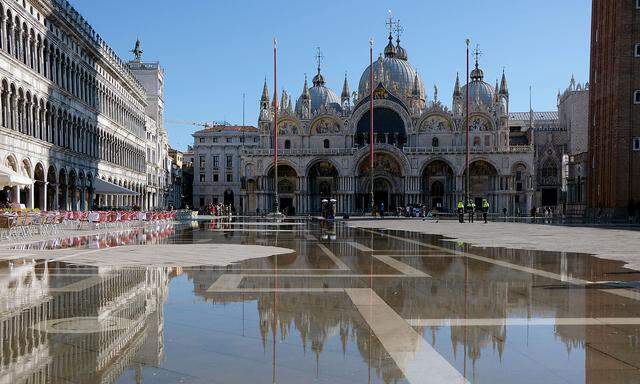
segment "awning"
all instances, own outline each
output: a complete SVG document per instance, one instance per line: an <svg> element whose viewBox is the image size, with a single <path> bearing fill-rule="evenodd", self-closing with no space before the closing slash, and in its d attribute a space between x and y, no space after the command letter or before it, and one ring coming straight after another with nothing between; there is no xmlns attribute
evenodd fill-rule
<svg viewBox="0 0 640 384"><path fill-rule="evenodd" d="M97 177L94 181L94 193L99 194L127 195L138 196L139 193L117 185L101 179Z"/></svg>
<svg viewBox="0 0 640 384"><path fill-rule="evenodd" d="M18 173L12 169L0 163L0 186L4 187L7 186L11 187L18 186L26 186L33 185L34 182L28 177L22 175Z"/></svg>

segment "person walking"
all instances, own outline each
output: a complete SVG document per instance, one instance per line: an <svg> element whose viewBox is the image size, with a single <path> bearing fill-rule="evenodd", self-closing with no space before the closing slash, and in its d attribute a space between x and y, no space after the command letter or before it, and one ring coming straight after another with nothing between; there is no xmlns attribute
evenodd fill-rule
<svg viewBox="0 0 640 384"><path fill-rule="evenodd" d="M380 217L383 218L384 218L384 211L385 209L384 202L381 202L380 207Z"/></svg>
<svg viewBox="0 0 640 384"><path fill-rule="evenodd" d="M473 200L469 200L467 205L468 217L468 222L470 223L474 223L474 218L476 206Z"/></svg>
<svg viewBox="0 0 640 384"><path fill-rule="evenodd" d="M464 205L462 200L459 200L458 204L457 205L458 218L460 223L464 223Z"/></svg>
<svg viewBox="0 0 640 384"><path fill-rule="evenodd" d="M487 219L489 208L489 204L487 200L488 199L483 199L482 204L482 208L484 223L487 223Z"/></svg>

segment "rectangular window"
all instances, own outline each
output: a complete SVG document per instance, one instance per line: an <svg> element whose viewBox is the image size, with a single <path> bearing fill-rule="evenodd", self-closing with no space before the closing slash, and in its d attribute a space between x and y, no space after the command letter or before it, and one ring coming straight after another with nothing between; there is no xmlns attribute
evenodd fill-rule
<svg viewBox="0 0 640 384"><path fill-rule="evenodd" d="M226 175L227 181L228 182L233 182L233 175L229 173Z"/></svg>
<svg viewBox="0 0 640 384"><path fill-rule="evenodd" d="M633 150L636 151L640 151L640 137L634 137L633 140Z"/></svg>
<svg viewBox="0 0 640 384"><path fill-rule="evenodd" d="M200 137L199 140L200 143L204 143L205 142L205 138L204 137Z"/></svg>
<svg viewBox="0 0 640 384"><path fill-rule="evenodd" d="M228 168L232 168L233 164L233 156L231 155L227 155L226 158L226 167Z"/></svg>
<svg viewBox="0 0 640 384"><path fill-rule="evenodd" d="M254 137L254 140L253 140L256 144L259 140L259 138L258 137ZM375 117L375 114L374 115Z"/></svg>
<svg viewBox="0 0 640 384"><path fill-rule="evenodd" d="M635 57L638 58L640 57L640 43L636 43L635 46L635 51L634 49Z"/></svg>
<svg viewBox="0 0 640 384"><path fill-rule="evenodd" d="M640 0L636 0L636 9L640 9Z"/></svg>
<svg viewBox="0 0 640 384"><path fill-rule="evenodd" d="M200 183L201 182L205 182L206 178L205 179L205 174L202 174L202 172L199 176Z"/></svg>
<svg viewBox="0 0 640 384"><path fill-rule="evenodd" d="M230 138L226 138L226 142L229 143L230 143L234 140L233 139L229 137Z"/></svg>
<svg viewBox="0 0 640 384"><path fill-rule="evenodd" d="M201 169L205 168L206 165L206 161L205 156L201 155L199 157L199 165Z"/></svg>
<svg viewBox="0 0 640 384"><path fill-rule="evenodd" d="M213 137L212 140L213 143L217 143L218 142L218 138L217 137Z"/></svg>
<svg viewBox="0 0 640 384"><path fill-rule="evenodd" d="M218 182L219 178L219 176L216 172L216 174L213 174L213 182Z"/></svg>
<svg viewBox="0 0 640 384"><path fill-rule="evenodd" d="M219 157L218 155L214 155L212 158L213 162L213 166L214 168L218 168L219 166Z"/></svg>

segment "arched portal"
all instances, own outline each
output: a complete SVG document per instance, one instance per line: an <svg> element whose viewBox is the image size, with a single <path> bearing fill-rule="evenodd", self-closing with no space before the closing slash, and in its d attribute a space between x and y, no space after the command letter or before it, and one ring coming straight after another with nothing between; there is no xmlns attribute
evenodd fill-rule
<svg viewBox="0 0 640 384"><path fill-rule="evenodd" d="M424 167L421 177L422 193L422 199L423 203L428 204L430 208L437 208L441 211L449 211L453 210L455 199L455 178L453 170L449 164L441 160L434 160Z"/></svg>
<svg viewBox="0 0 640 384"><path fill-rule="evenodd" d="M65 169L61 169L59 173L58 182L58 210L67 210L68 204L67 205L68 194L68 190L66 173Z"/></svg>
<svg viewBox="0 0 640 384"><path fill-rule="evenodd" d="M374 108L374 141L377 143L387 143L402 148L406 142L406 131L404 122L401 116L395 111L389 108L383 107ZM356 146L361 147L370 144L370 112L368 111L363 114L358 123L354 142Z"/></svg>
<svg viewBox="0 0 640 384"><path fill-rule="evenodd" d="M309 169L307 177L308 181L309 207L309 212L321 212L321 199L329 199L333 198L337 199L336 193L338 180L338 172L335 166L330 161L318 161L311 167Z"/></svg>
<svg viewBox="0 0 640 384"><path fill-rule="evenodd" d="M400 161L390 154L385 152L375 154L373 175L374 181L373 187L374 197L374 205L378 210L384 206L385 211L390 211L404 205L404 173ZM358 189L356 199L356 209L363 211L370 209L371 183L371 172L370 161L368 157L364 157L360 162L357 169L358 181Z"/></svg>
<svg viewBox="0 0 640 384"><path fill-rule="evenodd" d="M38 163L35 168L34 173L34 178L35 182L34 187L34 207L44 211L47 209L46 200L46 193L45 172L42 164Z"/></svg>
<svg viewBox="0 0 640 384"><path fill-rule="evenodd" d="M297 204L296 200L298 195L297 181L298 177L297 173L291 166L284 164L278 164L278 179L277 183L279 204L279 211L286 214L295 215ZM270 202L268 203L270 207L273 207L275 196L275 167L272 167L268 174L268 189L269 193L272 197Z"/></svg>
<svg viewBox="0 0 640 384"><path fill-rule="evenodd" d="M34 207L32 192L31 194L33 186L27 186L19 188L20 194L20 202L24 204L28 208ZM21 164L21 170L19 171L22 175L32 179L33 174L32 173L31 164L28 159L24 159Z"/></svg>
<svg viewBox="0 0 640 384"><path fill-rule="evenodd" d="M232 206L232 209L235 209L234 198L234 192L230 189L228 189L224 191L223 198L223 202L225 206L229 205Z"/></svg>
<svg viewBox="0 0 640 384"><path fill-rule="evenodd" d="M470 165L470 186L469 190L470 198L474 200L476 206L481 207L483 197L484 198L488 199L492 211L495 210L496 200L495 195L498 188L498 173L495 167L487 161L481 160L475 160ZM466 186L466 170L463 179L463 188Z"/></svg>
<svg viewBox="0 0 640 384"><path fill-rule="evenodd" d="M54 166L50 165L47 171L47 196L46 209L50 211L55 210L58 208L56 201L56 197L58 196L57 187L58 186L57 179L56 170Z"/></svg>

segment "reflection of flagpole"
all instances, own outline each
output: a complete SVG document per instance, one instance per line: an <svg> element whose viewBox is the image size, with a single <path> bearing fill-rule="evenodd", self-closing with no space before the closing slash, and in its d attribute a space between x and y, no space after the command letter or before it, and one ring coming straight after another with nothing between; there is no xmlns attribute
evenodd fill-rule
<svg viewBox="0 0 640 384"><path fill-rule="evenodd" d="M375 201L374 198L374 90L373 59L373 45L374 41L372 37L369 41L370 45L370 113L370 180L370 201L371 211L373 214Z"/></svg>
<svg viewBox="0 0 640 384"><path fill-rule="evenodd" d="M276 38L273 39L274 55L274 165L275 187L275 200L274 205L275 213L279 213L278 181L278 114L278 105L277 82L277 42Z"/></svg>
<svg viewBox="0 0 640 384"><path fill-rule="evenodd" d="M469 114L469 96L470 92L469 75L469 51L470 39L466 39L466 96L466 111L465 115L466 137L466 158L465 167L466 171L465 190L465 207L468 203L469 205L470 177L469 161L470 155L470 137Z"/></svg>

